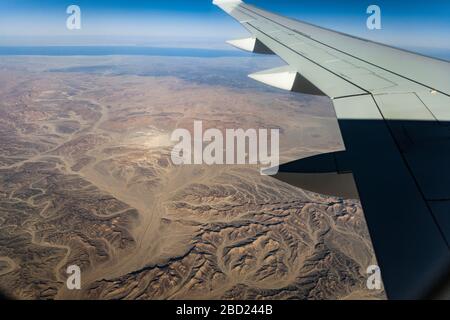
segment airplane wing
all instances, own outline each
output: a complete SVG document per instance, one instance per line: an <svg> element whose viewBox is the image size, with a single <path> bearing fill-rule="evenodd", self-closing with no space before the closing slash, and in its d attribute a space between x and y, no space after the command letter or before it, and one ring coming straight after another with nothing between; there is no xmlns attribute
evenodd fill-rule
<svg viewBox="0 0 450 320"><path fill-rule="evenodd" d="M343 34L267 12L237 0L217 0L213 2L241 23L252 35L248 38L228 42L244 50L260 53L274 53L286 62L287 66L251 74L251 78L279 88L308 94L325 95L332 99L345 145L344 151L298 160L280 167L279 178L299 187L322 193L360 198L381 272L386 293L392 299L426 298L437 290L450 272L450 63Z"/></svg>

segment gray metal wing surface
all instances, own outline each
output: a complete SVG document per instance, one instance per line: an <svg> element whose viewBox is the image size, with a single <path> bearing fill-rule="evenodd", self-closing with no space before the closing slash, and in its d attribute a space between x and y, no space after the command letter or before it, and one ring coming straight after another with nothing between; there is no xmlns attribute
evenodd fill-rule
<svg viewBox="0 0 450 320"><path fill-rule="evenodd" d="M285 66L252 74L251 78L279 88L308 94L325 95L332 99L345 147L344 151L298 160L280 167L279 178L294 185L321 193L360 198L388 297L394 299L425 298L439 287L449 273L450 257L450 63L351 36L273 14L237 0L215 0L216 4L242 24L251 34L249 38L230 41L232 45L247 51L276 54L286 62Z"/></svg>

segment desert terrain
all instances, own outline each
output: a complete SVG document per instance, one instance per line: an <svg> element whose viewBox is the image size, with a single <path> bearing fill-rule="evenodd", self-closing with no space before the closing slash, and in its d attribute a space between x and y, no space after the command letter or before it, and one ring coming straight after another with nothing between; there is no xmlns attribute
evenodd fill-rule
<svg viewBox="0 0 450 320"><path fill-rule="evenodd" d="M270 59L150 57L0 57L0 260L0 290L6 297L17 299L384 299L384 292L366 290L366 268L376 262L360 203L355 200L327 197L295 188L259 173L256 167L225 165L217 166L197 165L173 166L170 157L171 148L170 133L177 128L191 129L195 120L202 120L206 128L279 128L282 162L343 148L330 100L325 98L286 93L257 84L246 78L246 73L278 63ZM68 290L66 284L68 265L78 265L82 271L82 290Z"/></svg>

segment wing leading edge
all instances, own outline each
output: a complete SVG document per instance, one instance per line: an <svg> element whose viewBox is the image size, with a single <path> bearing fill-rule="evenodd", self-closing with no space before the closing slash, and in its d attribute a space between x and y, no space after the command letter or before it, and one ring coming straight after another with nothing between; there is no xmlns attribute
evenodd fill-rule
<svg viewBox="0 0 450 320"><path fill-rule="evenodd" d="M262 10L238 0L214 0L216 4L242 24L267 53L275 53L289 65L252 75L254 79L283 89L305 93L326 95L332 98L345 146L345 151L303 159L281 166L279 178L294 185L322 193L346 196L360 196L388 298L394 299L425 298L447 277L450 264L450 92L450 63L437 60L282 17Z"/></svg>

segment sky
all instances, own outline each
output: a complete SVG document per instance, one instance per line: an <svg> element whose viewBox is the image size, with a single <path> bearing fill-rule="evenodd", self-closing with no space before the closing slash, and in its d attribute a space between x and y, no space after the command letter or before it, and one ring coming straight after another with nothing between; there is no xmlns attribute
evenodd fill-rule
<svg viewBox="0 0 450 320"><path fill-rule="evenodd" d="M240 25L212 4L212 0L148 0L144 1L130 0L42 0L38 1L22 0L0 0L0 45L7 46L30 45L147 45L193 47L225 47L223 40L246 36L246 31ZM248 3L291 17L343 32L406 48L450 49L449 35L450 31L450 1L445 0L304 0L247 0ZM366 26L367 15L366 10L370 4L376 4L381 8L382 30L368 30ZM70 5L78 5L81 9L81 30L67 30L66 25L67 14L65 9Z"/></svg>

